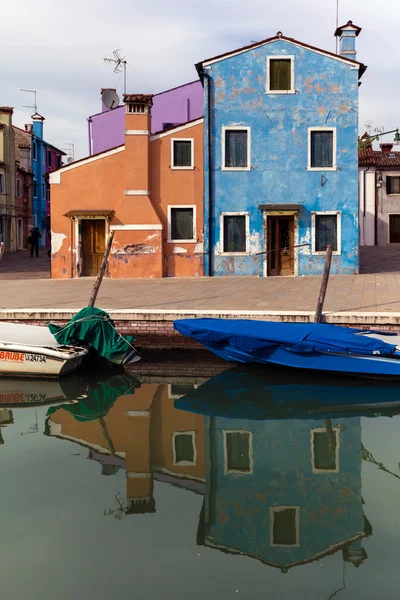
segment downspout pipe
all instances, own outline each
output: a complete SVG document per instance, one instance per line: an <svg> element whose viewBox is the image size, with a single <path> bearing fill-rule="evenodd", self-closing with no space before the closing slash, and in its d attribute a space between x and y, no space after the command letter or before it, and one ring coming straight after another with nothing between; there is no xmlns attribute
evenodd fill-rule
<svg viewBox="0 0 400 600"><path fill-rule="evenodd" d="M208 156L208 247L206 251L208 254L208 276L213 276L213 258L212 254L213 250L213 237L212 220L213 198L212 166L212 143L211 120L211 78L210 74L202 69L203 70L198 70L200 77L207 79L207 134Z"/></svg>
<svg viewBox="0 0 400 600"><path fill-rule="evenodd" d="M88 122L88 132L89 150L89 156L92 156L92 133L91 128L92 130L91 124L92 126L92 120L90 116L87 120Z"/></svg>
<svg viewBox="0 0 400 600"><path fill-rule="evenodd" d="M363 170L363 210L362 214L363 218L362 229L362 244L360 245L365 245L365 226L366 206L366 173L371 169L370 165L368 168Z"/></svg>

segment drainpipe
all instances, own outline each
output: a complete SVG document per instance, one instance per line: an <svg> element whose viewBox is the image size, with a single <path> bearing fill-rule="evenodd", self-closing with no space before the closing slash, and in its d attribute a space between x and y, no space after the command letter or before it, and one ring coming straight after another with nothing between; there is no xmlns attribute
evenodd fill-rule
<svg viewBox="0 0 400 600"><path fill-rule="evenodd" d="M370 165L368 168L363 170L363 213L362 234L362 242L361 246L365 244L365 224L366 204L366 174L370 169ZM376 209L375 212L376 214Z"/></svg>
<svg viewBox="0 0 400 600"><path fill-rule="evenodd" d="M87 119L88 123L88 130L89 148L89 154L91 157L92 153L92 133L91 128L92 120L90 117Z"/></svg>
<svg viewBox="0 0 400 600"><path fill-rule="evenodd" d="M207 251L209 256L208 259L208 277L213 275L212 263L213 259L212 253L213 249L212 220L213 197L212 174L212 144L211 121L211 77L209 73L203 70L198 74L207 79L207 113L208 131L207 129L208 137L208 246Z"/></svg>
<svg viewBox="0 0 400 600"><path fill-rule="evenodd" d="M374 245L377 246L378 244L377 228L378 224L378 206L379 202L378 197L377 176L377 171L375 171L375 204L374 225Z"/></svg>

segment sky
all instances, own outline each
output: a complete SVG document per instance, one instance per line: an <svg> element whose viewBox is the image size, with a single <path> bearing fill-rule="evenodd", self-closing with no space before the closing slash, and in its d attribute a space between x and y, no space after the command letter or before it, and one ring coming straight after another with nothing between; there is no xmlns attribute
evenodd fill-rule
<svg viewBox="0 0 400 600"><path fill-rule="evenodd" d="M335 52L336 0L158 0L70 0L60 3L48 0L20 0L8 3L1 10L2 32L0 39L0 105L14 106L14 124L21 127L30 121L31 109L22 107L33 103L33 94L21 92L20 88L36 90L38 110L45 118L45 140L68 152L68 143L75 144L75 159L88 155L87 116L101 111L100 92L101 87L116 87L119 93L123 94L123 80L103 58L112 56L112 51L120 47L128 62L128 92L156 93L198 78L193 64L207 58L273 36L279 29L284 35L330 51ZM397 39L400 23L400 0L339 0L339 26L351 20L363 29L357 40L357 59L368 66L360 88L360 134L365 130L365 121L371 121L372 128L383 127L388 131L400 125L398 112L399 90Z"/></svg>

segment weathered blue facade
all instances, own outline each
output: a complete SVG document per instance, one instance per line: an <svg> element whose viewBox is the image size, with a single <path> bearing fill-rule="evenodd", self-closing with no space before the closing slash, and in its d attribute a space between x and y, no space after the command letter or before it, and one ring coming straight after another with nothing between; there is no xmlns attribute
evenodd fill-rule
<svg viewBox="0 0 400 600"><path fill-rule="evenodd" d="M341 39L341 55L334 55L285 37L280 34L264 42L200 63L197 67L205 88L205 272L214 275L297 275L320 274L323 269L325 251L317 251L314 237L316 215L337 215L337 247L332 262L332 273L356 273L358 269L358 164L357 150L359 78L365 67L355 61L355 38L360 29L350 25ZM224 156L226 145L224 128L248 128L248 168L226 168ZM312 129L332 131L333 153L332 168L310 168L310 138ZM224 245L224 214L242 214L246 220L246 246L242 252L226 252ZM278 92L268 91L271 58L291 60L291 90ZM285 227L290 229L290 236L271 230L272 217L286 217ZM274 253L282 255L281 260L286 262L285 269L272 268L267 259Z"/></svg>
<svg viewBox="0 0 400 600"><path fill-rule="evenodd" d="M324 420L252 421L214 417L206 417L206 443L207 483L202 527L203 543L207 546L234 553L243 553L284 571L292 567L310 562L338 551L343 551L343 558L359 565L366 557L361 540L366 535L361 488L361 433L360 418L339 419L332 421L337 441L337 470L316 471L313 450L313 431L325 432ZM231 472L227 471L226 432L246 432L250 434L251 469L246 473ZM272 534L274 511L291 507L296 510L297 541L293 544L275 543Z"/></svg>

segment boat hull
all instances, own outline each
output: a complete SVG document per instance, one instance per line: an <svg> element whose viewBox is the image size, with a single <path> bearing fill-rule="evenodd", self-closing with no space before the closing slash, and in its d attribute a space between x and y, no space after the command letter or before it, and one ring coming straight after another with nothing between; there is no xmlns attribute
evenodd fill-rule
<svg viewBox="0 0 400 600"><path fill-rule="evenodd" d="M0 344L0 376L10 377L55 378L69 374L78 369L87 355L87 350L83 348L77 349L71 348L51 349L36 347L20 347L8 344Z"/></svg>

